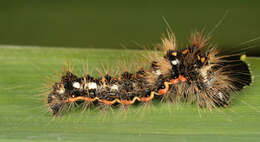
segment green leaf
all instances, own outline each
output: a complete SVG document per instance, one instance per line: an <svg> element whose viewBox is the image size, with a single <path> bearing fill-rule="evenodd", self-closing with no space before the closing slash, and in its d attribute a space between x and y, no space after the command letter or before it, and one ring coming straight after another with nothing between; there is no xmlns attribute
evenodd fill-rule
<svg viewBox="0 0 260 142"><path fill-rule="evenodd" d="M183 104L177 104L155 103L151 105L145 105L140 104L129 108L127 112L118 109L110 110L105 113L101 113L98 109L94 109L83 112L79 109L66 113L62 116L57 118L53 118L46 107L46 100L49 90L44 87L46 83L51 85L51 81L58 81L59 77L57 74L62 72L64 65L68 62L72 65L76 72L80 75L84 74L83 64L87 66L89 71L102 67L101 64L107 64L112 65L112 70L116 70L116 67L121 60L133 57L143 51L133 50L118 50L98 49L56 48L18 47L9 48L3 47L0 53L0 141L7 142L12 142L17 141L21 142L52 141L72 142L79 141L109 141L113 142L118 141L132 142L141 141L157 142L162 141L175 141L179 142L188 141L197 141L201 142L216 141L259 141L260 137L260 92L258 75L260 72L260 59L256 58L248 57L247 60L255 77L253 84L237 94L234 94L232 105L226 108L221 108L211 111L199 108L193 105ZM98 75L97 71L92 73Z"/></svg>

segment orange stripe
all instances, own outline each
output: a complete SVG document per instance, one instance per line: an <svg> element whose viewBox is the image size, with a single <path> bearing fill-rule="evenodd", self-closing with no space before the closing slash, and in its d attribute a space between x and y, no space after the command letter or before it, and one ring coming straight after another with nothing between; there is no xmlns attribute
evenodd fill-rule
<svg viewBox="0 0 260 142"><path fill-rule="evenodd" d="M110 105L111 105L117 102L122 103L128 105L135 103L136 100L140 101L145 102L151 101L154 97L154 92L151 92L150 96L148 97L141 97L143 98L136 97L132 100L131 101L125 100L120 100L116 99L112 101L105 100L101 100L98 98L97 97L93 98L85 97L81 96L73 98L69 98L64 102L74 102L83 100L85 101L92 102L97 100L105 104Z"/></svg>
<svg viewBox="0 0 260 142"><path fill-rule="evenodd" d="M105 77L102 77L101 82L104 84L106 84L106 80Z"/></svg>
<svg viewBox="0 0 260 142"><path fill-rule="evenodd" d="M184 76L180 75L179 78L180 81L185 82L187 80Z"/></svg>
<svg viewBox="0 0 260 142"><path fill-rule="evenodd" d="M151 101L154 97L154 92L151 92L150 96L148 97L144 97L140 98L141 103L142 102L146 102Z"/></svg>
<svg viewBox="0 0 260 142"><path fill-rule="evenodd" d="M159 95L163 95L167 93L169 91L165 89L160 89L158 92Z"/></svg>
<svg viewBox="0 0 260 142"><path fill-rule="evenodd" d="M205 61L205 57L202 57L201 60L202 63L206 62Z"/></svg>
<svg viewBox="0 0 260 142"><path fill-rule="evenodd" d="M199 89L196 87L194 88L197 93L199 92Z"/></svg>
<svg viewBox="0 0 260 142"><path fill-rule="evenodd" d="M122 100L119 102L127 105L133 104L134 102L135 101Z"/></svg>
<svg viewBox="0 0 260 142"><path fill-rule="evenodd" d="M169 85L168 82L164 82L165 89L164 87L164 89L160 89L158 92L159 95L163 95L167 93L169 89Z"/></svg>
<svg viewBox="0 0 260 142"><path fill-rule="evenodd" d="M181 53L183 54L187 54L188 53L188 49L186 49Z"/></svg>
<svg viewBox="0 0 260 142"><path fill-rule="evenodd" d="M111 101L105 100L98 100L101 102L107 105L111 105L115 103L117 101L115 100Z"/></svg>
<svg viewBox="0 0 260 142"><path fill-rule="evenodd" d="M65 101L68 102L74 102L78 101L83 100L90 102L92 102L98 99L98 98L95 97L95 98L84 97L80 96L81 97L69 98Z"/></svg>
<svg viewBox="0 0 260 142"><path fill-rule="evenodd" d="M179 78L175 79L170 80L171 83L175 85L179 83Z"/></svg>

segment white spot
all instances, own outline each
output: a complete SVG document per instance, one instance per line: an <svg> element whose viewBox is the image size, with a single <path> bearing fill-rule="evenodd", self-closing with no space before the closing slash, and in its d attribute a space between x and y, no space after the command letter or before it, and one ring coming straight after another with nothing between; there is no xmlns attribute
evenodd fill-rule
<svg viewBox="0 0 260 142"><path fill-rule="evenodd" d="M74 82L73 85L73 87L79 89L80 87L80 83L78 82Z"/></svg>
<svg viewBox="0 0 260 142"><path fill-rule="evenodd" d="M221 92L218 93L220 99L223 100L224 100L223 93Z"/></svg>
<svg viewBox="0 0 260 142"><path fill-rule="evenodd" d="M161 75L161 71L159 70L154 71L152 72L157 75Z"/></svg>
<svg viewBox="0 0 260 142"><path fill-rule="evenodd" d="M64 94L65 93L65 89L62 88L56 92L60 93L58 94Z"/></svg>
<svg viewBox="0 0 260 142"><path fill-rule="evenodd" d="M118 85L112 85L111 88L111 90L116 90L117 92L118 88Z"/></svg>
<svg viewBox="0 0 260 142"><path fill-rule="evenodd" d="M88 89L97 89L97 84L94 82L89 82L87 86L88 86Z"/></svg>
<svg viewBox="0 0 260 142"><path fill-rule="evenodd" d="M75 96L76 95L72 95L73 99Z"/></svg>
<svg viewBox="0 0 260 142"><path fill-rule="evenodd" d="M179 64L179 60L177 59L170 62L174 65L175 65Z"/></svg>

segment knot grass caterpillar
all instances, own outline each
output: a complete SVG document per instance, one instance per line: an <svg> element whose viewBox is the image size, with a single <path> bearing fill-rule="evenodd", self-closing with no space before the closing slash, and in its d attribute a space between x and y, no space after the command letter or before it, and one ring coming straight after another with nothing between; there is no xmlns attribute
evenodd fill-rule
<svg viewBox="0 0 260 142"><path fill-rule="evenodd" d="M192 102L203 108L213 109L217 107L225 107L229 105L231 101L230 94L239 91L252 82L251 74L248 66L244 61L240 59L241 54L224 55L220 55L220 51L217 47L208 45L209 38L201 33L197 32L191 35L190 44L186 47L181 49L176 46L176 42L174 34L168 32L168 37L163 37L160 48L164 55L159 54L151 55L148 68L142 68L133 73L127 71L118 76L112 76L107 74L98 78L95 78L88 74L80 78L68 70L62 77L60 81L55 83L51 91L48 96L48 106L53 115L59 115L68 106L75 103L77 104L84 103L95 106L129 106L138 102L145 103L151 102L152 100L157 99L173 103L182 102Z"/></svg>

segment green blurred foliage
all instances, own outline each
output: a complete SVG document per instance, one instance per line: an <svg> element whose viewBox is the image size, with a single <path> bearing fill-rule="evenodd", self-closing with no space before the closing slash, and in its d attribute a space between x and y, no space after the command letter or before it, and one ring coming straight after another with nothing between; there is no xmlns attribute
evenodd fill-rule
<svg viewBox="0 0 260 142"><path fill-rule="evenodd" d="M205 29L205 32L210 32L223 17L228 10L228 13L222 24L217 29L214 33L213 42L224 47L235 47L241 43L260 36L260 7L259 9L260 1L254 0L247 1L243 0L217 0L213 1L199 0L194 1L184 0L181 1L167 0L154 1L150 0L135 0L123 1L125 0L105 1L98 0L92 1L88 0L84 1L76 0L46 0L42 1L38 0L2 0L0 3L0 44L25 45L54 46L77 47L108 48L121 48L125 46L128 48L140 48L138 44L148 46L160 42L160 37L167 27L162 17L165 17L175 33L181 46L186 45L189 35L192 31ZM258 48L259 42L254 42L248 45L244 45L239 47L257 46L250 50L251 55L256 55L260 53Z"/></svg>

